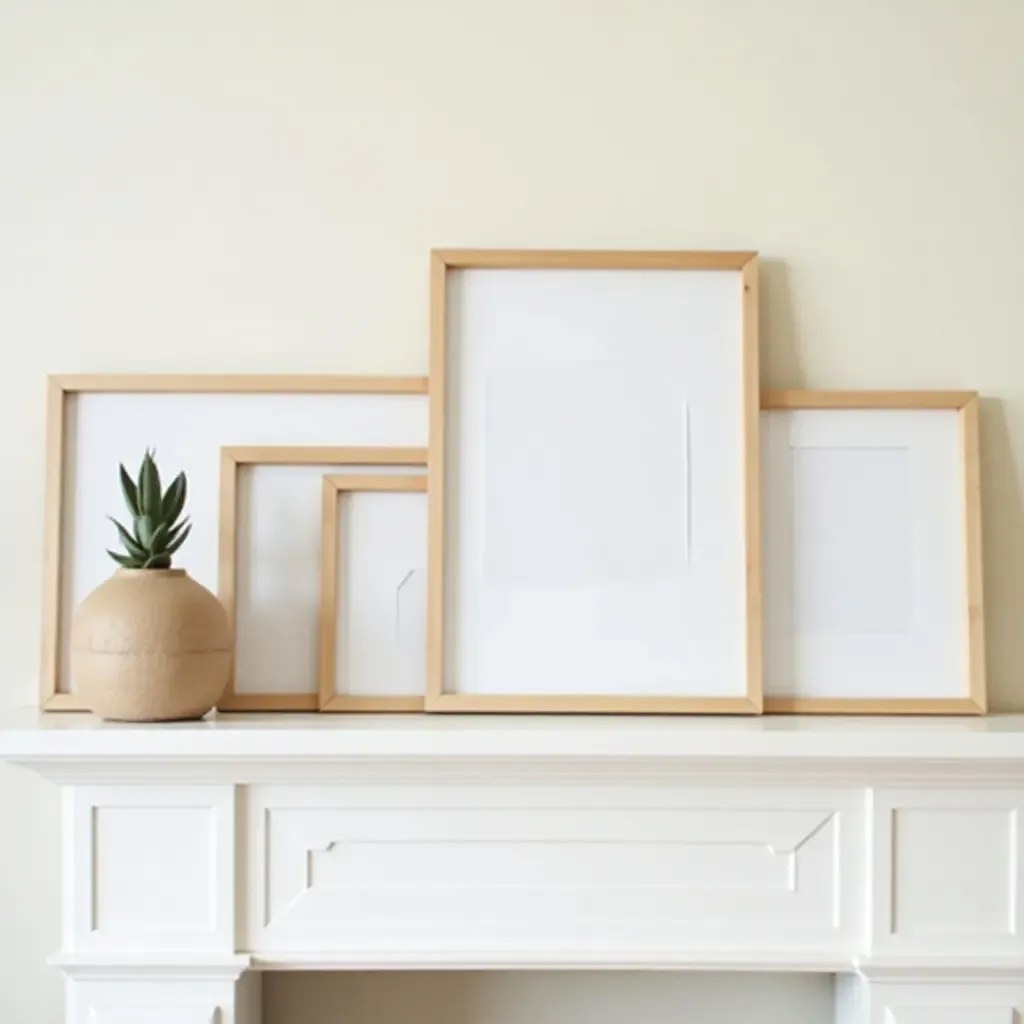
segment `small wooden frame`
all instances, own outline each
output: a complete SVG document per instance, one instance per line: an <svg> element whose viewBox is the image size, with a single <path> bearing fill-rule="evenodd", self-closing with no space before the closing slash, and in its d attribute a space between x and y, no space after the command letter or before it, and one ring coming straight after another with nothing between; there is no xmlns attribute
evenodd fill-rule
<svg viewBox="0 0 1024 1024"><path fill-rule="evenodd" d="M319 650L319 710L326 712L416 712L424 710L424 696L411 695L377 696L337 693L337 661L339 594L339 565L338 520L342 495L357 492L427 493L427 479L425 475L360 475L332 476L323 478L321 550L322 567L320 599Z"/></svg>
<svg viewBox="0 0 1024 1024"><path fill-rule="evenodd" d="M765 581L765 711L772 713L849 714L984 714L986 698L979 459L978 398L974 392L868 392L789 390L762 393ZM897 458L884 473L880 461L874 479L887 478L893 483L893 514L914 527L899 527L876 508L877 519L855 512L856 487L831 500L836 511L867 531L873 522L880 531L876 545L841 526L837 529L849 551L834 543L822 546L832 553L831 584L810 596L795 583L800 573L790 564L797 551L804 560L812 557L814 522L806 521L798 544L782 539L798 527L780 520L797 515L798 486L806 506L815 502L812 479L844 479L825 469L822 451L845 453L846 470L859 467L865 488L871 480L866 459ZM860 671L859 657L872 657L876 665L890 666L911 660L909 638L928 628L960 655L948 659L919 639L917 649L940 660L939 668L962 677L962 693L908 693L892 697L870 692L878 674ZM823 657L841 673L857 673L869 691L864 697L792 695L790 675L828 676L809 667ZM893 569L894 579L858 601L855 582L843 588L835 581L868 573L862 553ZM885 421L864 419L861 435L854 419L833 417L800 421L772 422L773 413L823 411L909 413ZM781 449L817 453L818 478L806 465L799 486ZM933 530L945 538L961 533L960 550L947 552L923 549ZM925 438L922 414L948 413L954 417L947 427L941 419L926 421L947 439L938 445ZM845 635L834 620L838 612L819 609L837 599L858 626ZM797 607L802 595L808 614L819 619L813 635L799 632ZM901 673L898 684L906 690L922 684L913 673ZM842 644L848 635L853 657L842 657ZM925 467L949 486L931 485ZM879 523L890 528L894 539L886 541ZM848 688L845 676L834 687ZM839 645L830 655L826 643Z"/></svg>
<svg viewBox="0 0 1024 1024"><path fill-rule="evenodd" d="M694 713L753 714L762 707L758 412L758 260L754 252L520 251L449 250L432 253L427 689L426 708L438 712ZM563 451L602 452L611 460L600 472L577 473L578 488L570 496L584 519L600 509L599 544L613 534L612 519L587 487L617 499L639 480L644 492L617 549L644 593L631 607L629 585L612 579L613 597L600 609L583 591L602 568L560 524L549 529L542 516L515 524L520 502L543 501L543 489L521 465L499 484L500 497L480 493L500 474L483 473L484 447L498 440L506 454L518 446L520 429L509 430L507 418L518 414L531 432L520 451L543 452L547 470L553 457L541 434L555 432ZM660 608L653 643L642 642L658 582L655 532L637 528L650 509L676 530L670 596ZM499 560L506 580L518 572L539 601L514 598L515 624L494 610L477 613L476 588L486 597L485 576ZM466 385L466 309L480 310L467 290L480 284L482 271L499 273L498 291L483 290L493 303L472 368L472 386ZM588 617L605 613L630 635L610 660ZM482 518L518 494L506 532L490 531L491 551L484 552ZM579 628L570 640L554 634L561 613L544 614L546 596L558 592ZM690 560L689 508L701 500L700 557ZM715 608L696 602L697 579L716 574ZM649 652L662 645L636 673L623 668L627 644ZM545 305L546 283L561 288L568 327ZM488 387L488 417L500 398L505 419L500 430L481 419L482 389ZM561 271L531 294L537 306L517 302L516 288L535 287L538 271ZM641 441L651 408L659 410L665 430L650 444ZM670 488L680 519L646 493L653 487L660 495ZM663 385L659 403L644 403L642 392ZM627 428L606 448L609 421ZM544 581L542 562L550 552L559 563ZM659 446L675 444L668 461L658 471ZM713 363L712 386L701 393L700 375ZM699 473L692 475L691 446L701 445ZM491 357L501 347L494 376L481 363ZM664 367L637 354L648 351L664 355ZM610 282L618 309L603 309ZM568 537L570 552L565 558L554 534ZM528 550L535 533L543 535L544 549ZM624 404L616 398L623 383L633 386ZM631 376L624 382L612 363L623 363ZM565 380L579 408L565 403ZM471 460L463 457L466 437L474 447ZM572 441L558 431L575 424ZM725 552L716 568L711 550ZM707 459L716 442L720 459ZM680 608L697 608L692 621ZM448 397L459 412L448 415Z"/></svg>
<svg viewBox="0 0 1024 1024"><path fill-rule="evenodd" d="M40 704L47 711L83 711L88 707L69 687L65 662L70 613L77 602L115 569L102 550L111 543L105 514L118 512L122 500L117 488L117 460L136 460L147 443L168 454L168 469L188 471L191 494L187 508L197 527L177 560L211 590L216 584L217 482L220 444L230 442L334 444L341 438L354 445L420 445L426 441L427 380L422 377L371 377L367 376L128 374L55 376L48 378L43 609ZM287 407L294 414L299 403L305 414L277 427L274 414ZM254 406L271 411L265 417L253 416Z"/></svg>
<svg viewBox="0 0 1024 1024"><path fill-rule="evenodd" d="M423 448L231 447L221 449L221 468L218 596L228 612L233 631L237 630L238 522L238 480L240 468L245 466L364 467L382 467L426 465L426 452ZM217 707L225 711L314 711L319 709L319 681L314 677L311 691L294 693L240 692L236 690L236 679L234 673L227 690ZM317 613L315 625L320 621Z"/></svg>

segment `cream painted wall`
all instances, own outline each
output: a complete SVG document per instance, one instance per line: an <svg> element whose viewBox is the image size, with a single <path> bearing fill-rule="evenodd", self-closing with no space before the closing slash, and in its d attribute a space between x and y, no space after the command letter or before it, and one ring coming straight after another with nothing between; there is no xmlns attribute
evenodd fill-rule
<svg viewBox="0 0 1024 1024"><path fill-rule="evenodd" d="M433 245L758 248L764 257L764 378L771 385L977 388L987 396L983 420L986 570L992 691L997 706L1024 705L1024 525L1020 473L1024 434L1024 286L1019 265L1024 228L1024 2L1007 0L303 0L274 4L252 0L1 0L0 10L0 399L0 565L0 705L34 702L38 644L43 457L43 376L52 371L196 371L423 372L426 368L426 252ZM57 800L44 784L5 768L0 771L0 1021L40 1024L59 1020L60 982L41 962L58 942Z"/></svg>

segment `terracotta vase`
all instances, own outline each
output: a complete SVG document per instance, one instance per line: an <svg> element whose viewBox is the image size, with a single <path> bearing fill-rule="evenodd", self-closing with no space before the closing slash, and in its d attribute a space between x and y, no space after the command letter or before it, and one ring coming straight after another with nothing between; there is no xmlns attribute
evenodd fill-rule
<svg viewBox="0 0 1024 1024"><path fill-rule="evenodd" d="M71 675L76 690L94 713L106 719L130 721L165 721L200 718L216 704L228 684L232 658L232 633L226 611L216 597L182 570L121 569L84 599L74 613L71 631Z"/></svg>

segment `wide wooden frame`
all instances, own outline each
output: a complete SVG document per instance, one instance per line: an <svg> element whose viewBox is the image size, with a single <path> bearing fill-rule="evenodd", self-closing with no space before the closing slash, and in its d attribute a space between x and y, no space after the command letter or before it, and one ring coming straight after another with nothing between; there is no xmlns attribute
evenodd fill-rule
<svg viewBox="0 0 1024 1024"><path fill-rule="evenodd" d="M423 712L426 698L414 696L376 697L338 694L336 674L339 549L337 539L337 521L342 494L372 491L418 493L427 493L427 475L331 475L323 478L322 493L321 574L319 638L319 711L334 713L403 712Z"/></svg>
<svg viewBox="0 0 1024 1024"><path fill-rule="evenodd" d="M69 398L77 394L92 393L276 394L381 394L407 395L428 394L428 383L425 377L315 375L78 374L74 375L53 375L47 378L46 448L43 605L41 646L40 702L44 711L88 711L88 706L75 694L59 690L62 615L61 608L61 581L64 557L64 468L67 440L66 406Z"/></svg>
<svg viewBox="0 0 1024 1024"><path fill-rule="evenodd" d="M237 574L238 473L242 466L297 466L338 465L381 466L422 465L426 463L427 452L423 448L266 446L262 447L225 447L221 449L218 584L218 596L227 611L233 632L236 624L237 610L236 592ZM234 669L227 689L217 706L221 711L318 711L320 702L320 689L307 693L240 693L235 690L235 678Z"/></svg>
<svg viewBox="0 0 1024 1024"><path fill-rule="evenodd" d="M860 409L867 410L952 410L959 414L963 474L964 556L966 589L964 622L967 656L966 674L967 691L962 698L876 698L854 699L780 697L765 696L764 707L765 713L896 715L983 715L987 710L983 593L979 429L979 401L976 393L967 391L908 391L766 390L761 395L762 410Z"/></svg>
<svg viewBox="0 0 1024 1024"><path fill-rule="evenodd" d="M431 254L430 291L430 410L428 516L428 620L426 709L431 712L758 714L762 711L761 571L760 500L758 302L758 260L756 252L700 251L435 250ZM742 280L742 315L743 499L745 508L746 624L746 696L737 697L656 697L634 696L456 694L444 691L445 534L447 339L446 289L449 270L484 269L738 270Z"/></svg>

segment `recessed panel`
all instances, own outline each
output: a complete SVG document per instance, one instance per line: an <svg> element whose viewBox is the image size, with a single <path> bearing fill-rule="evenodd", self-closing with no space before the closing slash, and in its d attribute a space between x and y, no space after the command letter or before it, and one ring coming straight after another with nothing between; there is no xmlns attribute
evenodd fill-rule
<svg viewBox="0 0 1024 1024"><path fill-rule="evenodd" d="M1017 880L1016 812L1009 809L964 808L907 808L894 811L892 826L893 854L893 933L903 939L976 935L989 939L1012 935L1016 927Z"/></svg>
<svg viewBox="0 0 1024 1024"><path fill-rule="evenodd" d="M134 933L180 933L188 935L214 931L216 907L214 869L214 812L208 807L138 807L118 806L94 808L94 860L93 931L129 936Z"/></svg>
<svg viewBox="0 0 1024 1024"><path fill-rule="evenodd" d="M847 896L859 892L855 864L846 857L857 849L859 828L836 793L765 792L753 804L745 791L719 788L714 794L656 783L624 807L622 787L535 787L446 785L399 786L372 783L294 791L262 786L251 792L255 878L249 917L254 929L247 947L269 955L288 950L326 950L368 963L451 957L472 949L475 964L509 964L509 957L566 965L634 955L656 961L690 955L727 955L737 948L778 950L780 940L834 955L847 947L855 914Z"/></svg>

